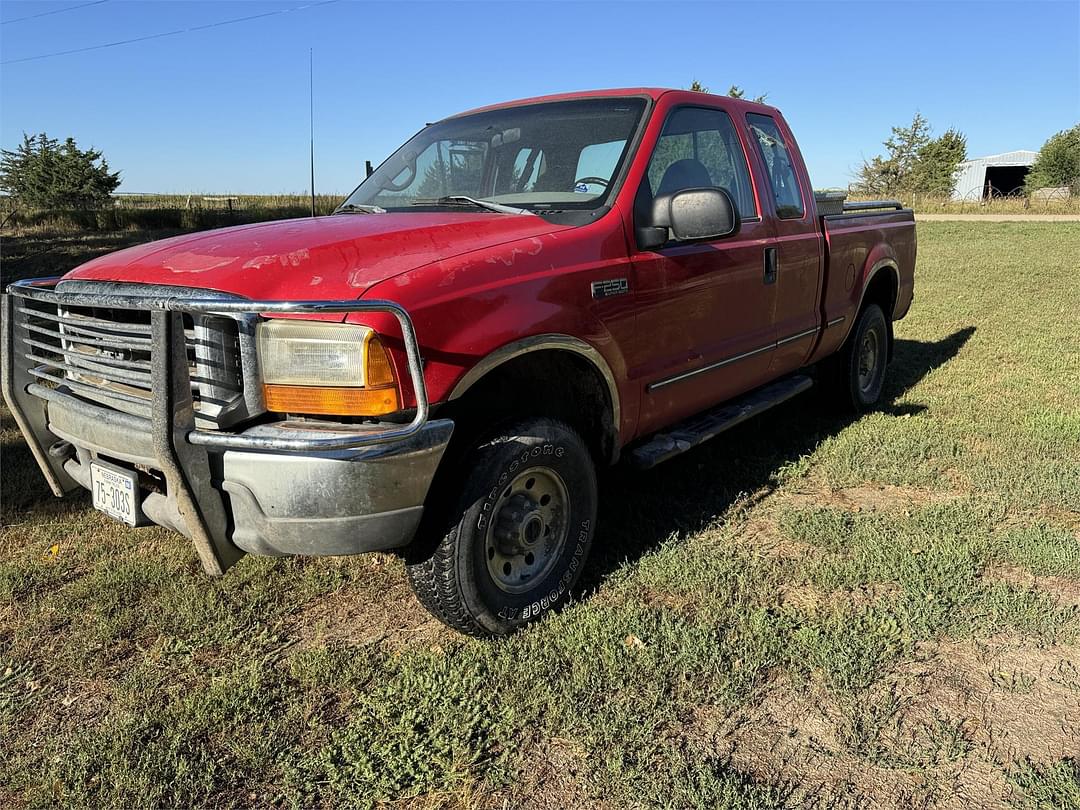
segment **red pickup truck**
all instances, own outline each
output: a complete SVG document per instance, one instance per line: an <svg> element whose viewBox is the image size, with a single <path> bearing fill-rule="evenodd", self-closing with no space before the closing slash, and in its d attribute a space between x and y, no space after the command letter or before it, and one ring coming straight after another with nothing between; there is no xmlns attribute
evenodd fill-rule
<svg viewBox="0 0 1080 810"><path fill-rule="evenodd" d="M208 573L220 574L245 554L334 555L398 548L417 596L438 618L465 633L505 634L562 603L581 572L596 530L597 469L621 459L646 468L692 447L737 423L824 381L856 409L878 401L893 343L891 321L903 317L912 302L916 241L912 212L892 202L849 204L840 213L821 214L795 140L777 108L684 90L624 89L532 98L452 116L423 128L364 180L331 216L235 227L166 239L103 256L54 279L16 282L4 298L3 393L55 495L90 488L95 507L131 525L159 523L191 538Z"/></svg>

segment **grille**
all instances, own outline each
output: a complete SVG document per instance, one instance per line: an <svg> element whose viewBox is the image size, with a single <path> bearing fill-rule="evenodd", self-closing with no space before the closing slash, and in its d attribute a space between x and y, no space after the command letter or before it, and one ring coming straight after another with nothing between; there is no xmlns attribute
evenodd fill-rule
<svg viewBox="0 0 1080 810"><path fill-rule="evenodd" d="M65 387L79 397L123 412L150 417L152 352L150 313L146 311L92 307L71 307L23 299L16 306L17 339L23 341L24 357L33 363L27 372L45 383ZM237 321L225 316L184 315L186 353L196 419L205 426L218 427L225 425L243 403L244 386L240 336Z"/></svg>

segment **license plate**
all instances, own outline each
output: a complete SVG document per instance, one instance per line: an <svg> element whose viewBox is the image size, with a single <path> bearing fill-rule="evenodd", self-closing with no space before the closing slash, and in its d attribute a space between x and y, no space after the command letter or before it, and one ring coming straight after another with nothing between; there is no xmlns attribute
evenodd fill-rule
<svg viewBox="0 0 1080 810"><path fill-rule="evenodd" d="M93 506L100 511L131 526L135 526L138 491L136 474L92 461L90 468Z"/></svg>

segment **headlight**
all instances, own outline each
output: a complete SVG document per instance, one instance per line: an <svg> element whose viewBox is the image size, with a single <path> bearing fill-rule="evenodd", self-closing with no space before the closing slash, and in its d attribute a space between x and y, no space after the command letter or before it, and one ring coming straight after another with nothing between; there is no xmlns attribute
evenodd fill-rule
<svg viewBox="0 0 1080 810"><path fill-rule="evenodd" d="M383 345L374 331L362 326L294 320L271 320L257 325L257 347L266 406L269 411L301 414L373 416L394 412L400 408L392 366Z"/></svg>

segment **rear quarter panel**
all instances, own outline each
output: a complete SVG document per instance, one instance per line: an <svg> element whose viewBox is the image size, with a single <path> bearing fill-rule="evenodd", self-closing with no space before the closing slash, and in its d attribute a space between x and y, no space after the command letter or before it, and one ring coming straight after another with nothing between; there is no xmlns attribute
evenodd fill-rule
<svg viewBox="0 0 1080 810"><path fill-rule="evenodd" d="M894 274L898 281L898 292L892 312L885 315L893 320L901 318L908 312L913 295L916 248L916 234L913 213L907 209L888 213L875 213L828 216L823 218L825 246L825 274L822 305L825 327L822 339L808 362L814 362L838 350L853 326L867 286L877 273L884 272Z"/></svg>

